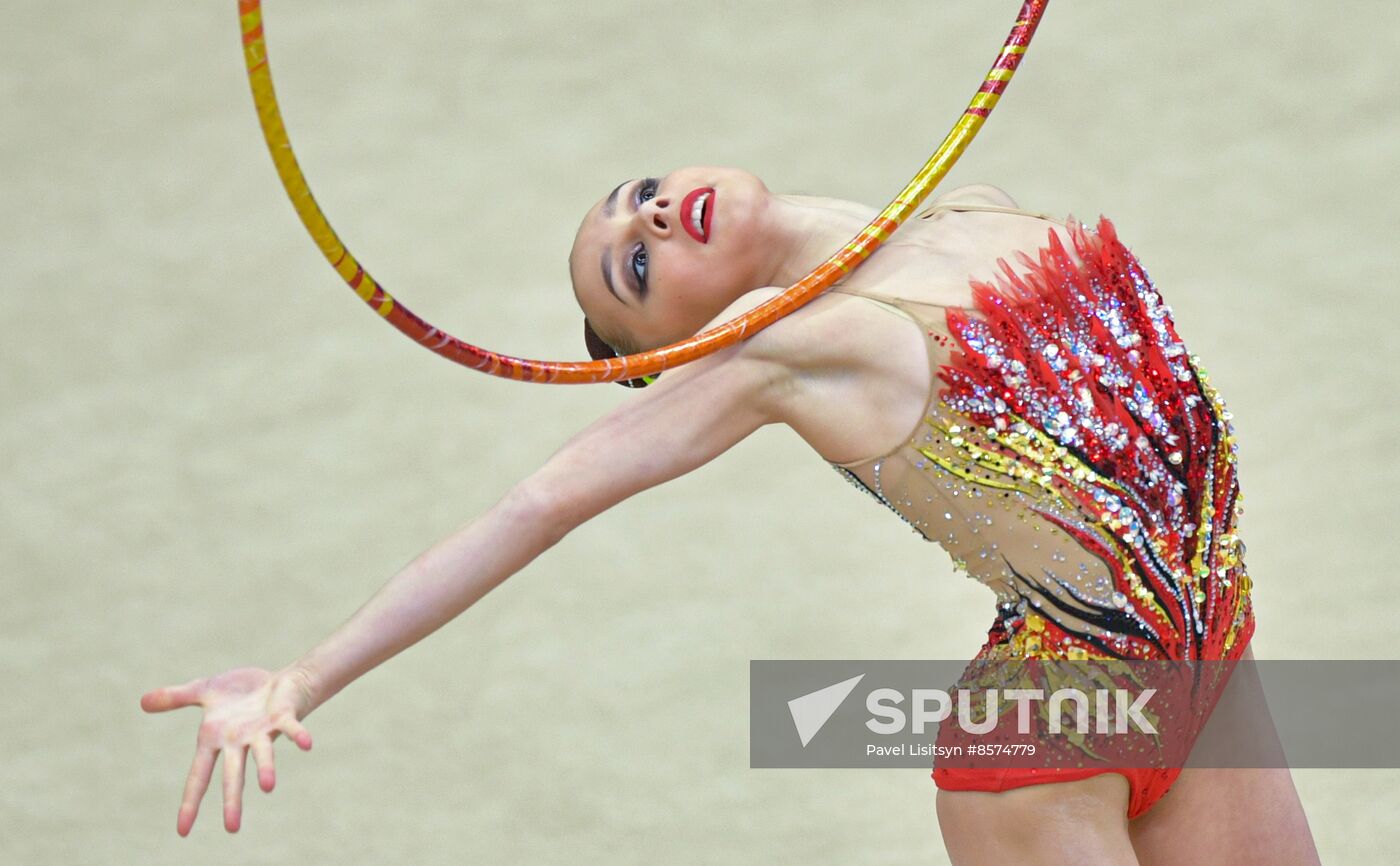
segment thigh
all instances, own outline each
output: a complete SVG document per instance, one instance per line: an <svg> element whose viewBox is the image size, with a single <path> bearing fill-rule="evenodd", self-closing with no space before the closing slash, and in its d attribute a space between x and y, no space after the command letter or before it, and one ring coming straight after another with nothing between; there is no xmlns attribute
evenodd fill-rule
<svg viewBox="0 0 1400 866"><path fill-rule="evenodd" d="M976 866L1013 863L1059 864L1091 864L1107 866L1136 866L1137 862L1127 826L1128 785L1125 779L1114 772L1078 781L1037 784L996 793L940 790L937 796L938 819L947 851L954 866Z"/></svg>
<svg viewBox="0 0 1400 866"><path fill-rule="evenodd" d="M1129 834L1142 866L1163 866L1181 863L1267 863L1273 866L1312 866L1320 861L1289 769L1238 769L1186 768L1166 795L1144 814L1129 823Z"/></svg>
<svg viewBox="0 0 1400 866"><path fill-rule="evenodd" d="M1283 767L1283 752L1255 670L1249 664L1236 670L1225 699L1217 709L1222 727L1214 732L1224 744L1249 743L1264 762L1260 768L1187 767L1165 796L1142 815L1130 822L1130 836L1143 866L1184 862L1316 864L1320 861L1290 771ZM1252 663L1254 654L1247 648L1242 660Z"/></svg>

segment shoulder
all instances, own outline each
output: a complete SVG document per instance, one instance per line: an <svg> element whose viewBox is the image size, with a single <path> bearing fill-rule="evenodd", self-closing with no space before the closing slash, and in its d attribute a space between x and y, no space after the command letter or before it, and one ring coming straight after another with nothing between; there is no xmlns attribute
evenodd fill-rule
<svg viewBox="0 0 1400 866"><path fill-rule="evenodd" d="M815 369L848 360L863 353L854 350L852 335L852 313L860 310L862 305L848 305L846 296L826 294L812 300L783 318L748 337L735 347L735 357L753 365L766 365L774 368L778 375L797 377L810 375ZM705 327L712 328L739 316L782 294L787 288L765 287L748 292L737 300Z"/></svg>
<svg viewBox="0 0 1400 866"><path fill-rule="evenodd" d="M930 204L935 204L951 202L994 205L1004 207L1018 207L1017 202L1004 190L994 185L985 183L976 183L960 186L939 195Z"/></svg>
<svg viewBox="0 0 1400 866"><path fill-rule="evenodd" d="M875 452L871 442L885 447L911 426L907 416L922 410L930 386L929 351L918 327L906 317L859 297L829 293L815 299L736 346L732 360L736 376L763 381L762 400L768 421L787 424L821 454L839 460ZM782 293L777 287L751 291L722 315L730 318ZM910 411L899 411L908 403Z"/></svg>
<svg viewBox="0 0 1400 866"><path fill-rule="evenodd" d="M802 326L803 308L723 349L705 357L685 364L663 375L658 382L672 388L692 381L702 389L724 395L720 402L729 405L744 404L748 410L758 412L766 423L781 421L788 392L792 389L802 345L809 339ZM784 288L767 287L749 291L732 302L703 326L699 332L709 331L732 321L782 293Z"/></svg>
<svg viewBox="0 0 1400 866"><path fill-rule="evenodd" d="M813 377L833 369L850 366L868 354L870 339L864 328L852 325L853 306L842 302L850 300L844 296L822 295L716 355L717 366L726 369L725 377L770 406L778 421L791 412L792 403ZM765 287L746 292L705 325L704 331L715 328L744 314L785 292L786 287Z"/></svg>

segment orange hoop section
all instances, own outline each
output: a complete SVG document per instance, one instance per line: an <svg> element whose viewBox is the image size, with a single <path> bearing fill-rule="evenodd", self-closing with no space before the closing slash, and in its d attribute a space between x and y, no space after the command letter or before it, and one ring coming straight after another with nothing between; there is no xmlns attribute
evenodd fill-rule
<svg viewBox="0 0 1400 866"><path fill-rule="evenodd" d="M526 359L505 355L464 342L422 320L390 295L345 247L316 202L295 157L275 94L265 45L261 0L238 0L248 79L264 137L279 177L301 221L329 263L362 300L398 330L439 355L475 370L508 379L551 384L604 383L653 375L723 349L768 326L810 301L863 263L916 209L956 162L980 128L1012 78L1044 12L1048 0L1026 0L998 57L969 105L933 155L888 206L852 240L792 287L734 320L677 343L638 354L593 361L563 362Z"/></svg>

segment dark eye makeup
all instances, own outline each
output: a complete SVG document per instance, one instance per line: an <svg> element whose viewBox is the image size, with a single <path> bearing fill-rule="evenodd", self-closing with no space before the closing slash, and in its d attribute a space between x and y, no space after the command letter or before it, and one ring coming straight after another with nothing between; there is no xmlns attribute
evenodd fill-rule
<svg viewBox="0 0 1400 866"><path fill-rule="evenodd" d="M640 297L645 298L647 291L647 274L648 252L645 245L639 243L633 250L629 258L629 263L637 288ZM653 199L656 195L659 182L657 178L649 177L641 180L638 184L634 193L634 206L638 208L644 203Z"/></svg>
<svg viewBox="0 0 1400 866"><path fill-rule="evenodd" d="M645 299L647 291L647 271L648 253L644 245L638 244L634 249L630 257L629 262L640 296Z"/></svg>

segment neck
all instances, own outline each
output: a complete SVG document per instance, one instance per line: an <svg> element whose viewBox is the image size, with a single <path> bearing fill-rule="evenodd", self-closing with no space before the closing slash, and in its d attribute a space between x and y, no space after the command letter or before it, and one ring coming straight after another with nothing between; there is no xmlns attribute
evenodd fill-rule
<svg viewBox="0 0 1400 866"><path fill-rule="evenodd" d="M789 287L805 276L856 235L876 215L875 211L863 205L838 199L816 197L780 195L775 197L770 209L773 231L778 240L774 247L776 252L768 285Z"/></svg>

